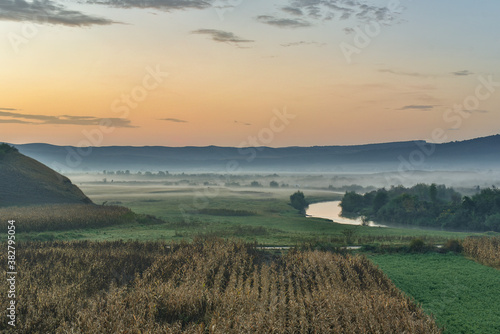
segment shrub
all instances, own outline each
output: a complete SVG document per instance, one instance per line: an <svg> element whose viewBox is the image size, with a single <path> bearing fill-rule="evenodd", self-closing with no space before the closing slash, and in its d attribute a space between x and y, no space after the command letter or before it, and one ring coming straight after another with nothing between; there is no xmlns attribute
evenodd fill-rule
<svg viewBox="0 0 500 334"><path fill-rule="evenodd" d="M296 209L302 212L304 212L305 208L308 206L308 202L305 200L305 196L303 192L299 191L297 191L297 192L291 195L290 198L291 205Z"/></svg>
<svg viewBox="0 0 500 334"><path fill-rule="evenodd" d="M0 146L0 157L1 157L10 152L18 152L17 148L15 148L15 147L5 143L1 143Z"/></svg>
<svg viewBox="0 0 500 334"><path fill-rule="evenodd" d="M271 186L269 187L275 188L279 187L279 183L275 181L271 181L269 185Z"/></svg>
<svg viewBox="0 0 500 334"><path fill-rule="evenodd" d="M462 252L463 248L459 240L455 239L449 239L444 246L444 249L451 252L460 253Z"/></svg>
<svg viewBox="0 0 500 334"><path fill-rule="evenodd" d="M423 252L426 250L426 246L424 241L423 240L419 238L415 238L410 241L409 250L412 252Z"/></svg>

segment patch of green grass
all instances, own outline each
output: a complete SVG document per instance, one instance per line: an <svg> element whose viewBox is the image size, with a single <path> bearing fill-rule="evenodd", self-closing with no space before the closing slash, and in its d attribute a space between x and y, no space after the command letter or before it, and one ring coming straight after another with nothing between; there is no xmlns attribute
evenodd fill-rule
<svg viewBox="0 0 500 334"><path fill-rule="evenodd" d="M431 244L444 243L450 238L462 239L471 234L428 230L358 226L337 224L325 219L306 218L290 205L290 195L295 189L277 189L263 188L258 192L243 189L191 187L169 187L129 183L109 185L97 184L84 190L95 203L119 203L136 213L135 218L112 226L99 226L77 227L73 230L32 232L26 233L20 229L18 236L21 240L119 240L164 240L168 241L191 240L200 235L212 235L226 238L237 237L247 241L272 246L294 246L302 243L341 246L349 244L358 245L405 245L413 238L419 237ZM303 190L308 201L325 201L338 199L339 195L328 191L314 190Z"/></svg>
<svg viewBox="0 0 500 334"><path fill-rule="evenodd" d="M216 216L254 216L255 214L254 212L243 210L238 210L219 208L207 208L203 209L197 210L189 212L192 214L200 214Z"/></svg>
<svg viewBox="0 0 500 334"><path fill-rule="evenodd" d="M500 271L493 268L487 267L467 259L460 255L431 253L424 254L396 254L372 255L371 259L386 273L396 286L423 306L425 311L434 315L438 324L445 327L445 333L451 334L500 333L500 295L499 291L500 281Z"/></svg>

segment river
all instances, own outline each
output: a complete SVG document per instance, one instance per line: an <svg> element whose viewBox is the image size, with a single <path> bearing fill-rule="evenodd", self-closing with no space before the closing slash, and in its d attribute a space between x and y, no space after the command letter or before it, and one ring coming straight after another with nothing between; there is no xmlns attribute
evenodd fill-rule
<svg viewBox="0 0 500 334"><path fill-rule="evenodd" d="M318 203L310 204L306 212L307 217L321 218L328 219L340 224L357 225L362 225L362 221L361 218L355 219L351 219L340 216L341 210L340 201L333 201L329 202L322 202ZM367 225L374 227L388 227L385 225L377 224L370 221Z"/></svg>

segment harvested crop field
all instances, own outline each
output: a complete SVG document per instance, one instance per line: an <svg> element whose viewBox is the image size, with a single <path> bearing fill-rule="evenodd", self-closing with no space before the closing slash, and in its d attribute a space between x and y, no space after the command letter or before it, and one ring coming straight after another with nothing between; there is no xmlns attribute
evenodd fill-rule
<svg viewBox="0 0 500 334"><path fill-rule="evenodd" d="M391 281L364 256L343 255L317 251L290 251L285 255L272 255L256 249L255 245L218 239L200 240L168 246L159 242L34 242L20 244L18 258L18 316L16 329L21 333L256 333L440 333L439 329L431 318L395 288ZM3 322L0 329L5 331L7 324ZM7 308L6 301L2 301L2 308Z"/></svg>

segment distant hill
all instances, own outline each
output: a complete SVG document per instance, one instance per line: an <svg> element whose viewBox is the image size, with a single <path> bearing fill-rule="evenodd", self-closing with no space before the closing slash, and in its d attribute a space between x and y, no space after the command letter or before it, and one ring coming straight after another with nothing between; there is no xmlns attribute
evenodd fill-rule
<svg viewBox="0 0 500 334"><path fill-rule="evenodd" d="M374 172L406 169L419 170L455 170L500 169L500 135L485 137L462 141L439 144L430 144L423 141L413 141L347 146L327 146L274 148L268 147L244 148L211 146L203 147L173 147L151 146L142 147L120 146L81 148L66 146L57 146L45 144L32 144L16 145L20 152L39 160L55 169L65 172L115 170L161 170L195 172L231 172L230 166L237 166L240 171L341 172Z"/></svg>
<svg viewBox="0 0 500 334"><path fill-rule="evenodd" d="M92 203L77 186L73 185L68 178L58 173L41 163L18 152L17 149L12 148L5 144L0 144L0 206L14 206L48 204L75 203Z"/></svg>

